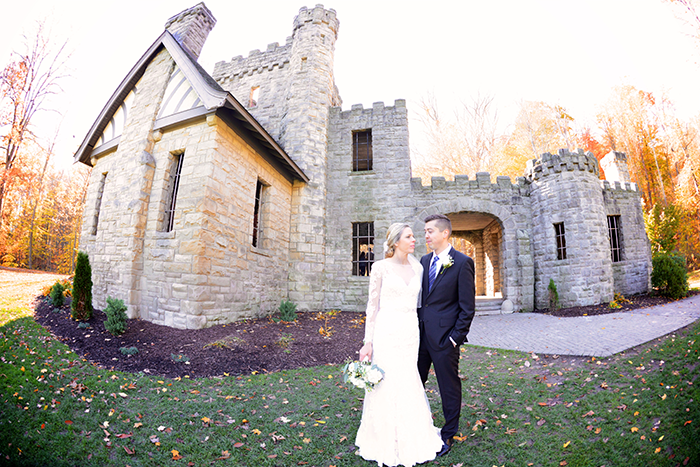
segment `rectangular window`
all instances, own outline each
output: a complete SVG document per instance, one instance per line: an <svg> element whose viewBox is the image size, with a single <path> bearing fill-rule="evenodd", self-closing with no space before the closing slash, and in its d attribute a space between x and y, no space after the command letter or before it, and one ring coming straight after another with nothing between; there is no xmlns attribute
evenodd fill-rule
<svg viewBox="0 0 700 467"><path fill-rule="evenodd" d="M372 136L371 129L366 130L356 131L352 132L353 138L353 171L365 171L372 170L372 164L373 160L372 155Z"/></svg>
<svg viewBox="0 0 700 467"><path fill-rule="evenodd" d="M105 185L107 176L107 172L102 174L99 185L95 207L95 212L93 220L93 224L91 227L91 235L96 235L97 231L101 206L102 199Z"/></svg>
<svg viewBox="0 0 700 467"><path fill-rule="evenodd" d="M253 227L252 244L254 247L258 247L259 241L262 237L262 207L263 193L265 186L259 179L256 185L255 198L253 222Z"/></svg>
<svg viewBox="0 0 700 467"><path fill-rule="evenodd" d="M622 261L621 249L620 220L620 216L608 216L608 226L610 241L612 262L618 262Z"/></svg>
<svg viewBox="0 0 700 467"><path fill-rule="evenodd" d="M259 97L260 90L260 86L255 86L251 88L249 100L249 107L252 108L257 106Z"/></svg>
<svg viewBox="0 0 700 467"><path fill-rule="evenodd" d="M184 157L184 153L175 155L171 167L165 206L163 225L163 231L168 232L173 231L174 224L175 210L180 179Z"/></svg>
<svg viewBox="0 0 700 467"><path fill-rule="evenodd" d="M373 250L374 244L374 226L373 222L352 223L353 232L352 241L353 245L352 262L352 275L357 276L368 276L374 261L374 254Z"/></svg>
<svg viewBox="0 0 700 467"><path fill-rule="evenodd" d="M565 234L564 223L555 223L554 225L556 241L557 253L557 259L562 260L566 259L566 245Z"/></svg>

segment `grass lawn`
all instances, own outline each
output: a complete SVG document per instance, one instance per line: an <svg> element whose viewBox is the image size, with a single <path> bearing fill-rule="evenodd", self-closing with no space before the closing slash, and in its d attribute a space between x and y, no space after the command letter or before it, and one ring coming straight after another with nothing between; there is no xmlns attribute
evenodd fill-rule
<svg viewBox="0 0 700 467"><path fill-rule="evenodd" d="M0 330L0 465L105 465L156 466L167 465L296 466L373 466L355 455L354 438L361 419L362 392L343 386L338 366L325 366L266 374L234 375L202 379L165 379L141 373L129 374L97 368L54 339L29 316L20 317L12 305L13 315ZM623 354L606 359L535 356L531 354L464 346L459 370L465 376L460 438L447 458L425 464L448 466L653 466L700 465L700 419L698 377L700 370L700 322L686 329ZM428 393L438 427L443 423L433 378Z"/></svg>

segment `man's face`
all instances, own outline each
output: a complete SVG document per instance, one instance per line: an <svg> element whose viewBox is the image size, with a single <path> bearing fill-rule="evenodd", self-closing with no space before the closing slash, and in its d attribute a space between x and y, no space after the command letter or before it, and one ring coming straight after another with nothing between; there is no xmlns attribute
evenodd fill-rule
<svg viewBox="0 0 700 467"><path fill-rule="evenodd" d="M446 243L449 234L448 230L441 231L436 224L436 219L425 224L425 235L426 243L431 250L436 251L441 251L444 247Z"/></svg>

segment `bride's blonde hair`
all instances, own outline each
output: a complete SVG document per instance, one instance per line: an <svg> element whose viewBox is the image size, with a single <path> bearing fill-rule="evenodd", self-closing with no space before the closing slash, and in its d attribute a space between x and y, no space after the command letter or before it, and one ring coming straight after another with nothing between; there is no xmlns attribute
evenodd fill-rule
<svg viewBox="0 0 700 467"><path fill-rule="evenodd" d="M400 239L403 232L406 228L410 228L409 224L403 223L392 223L387 231L386 238L384 245L385 258L390 258L394 256L395 250L395 245Z"/></svg>

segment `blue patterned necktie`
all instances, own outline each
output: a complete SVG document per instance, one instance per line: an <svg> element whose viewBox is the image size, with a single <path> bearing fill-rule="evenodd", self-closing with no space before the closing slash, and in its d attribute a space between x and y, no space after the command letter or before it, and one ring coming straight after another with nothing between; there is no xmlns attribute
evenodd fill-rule
<svg viewBox="0 0 700 467"><path fill-rule="evenodd" d="M437 264L440 258L436 255L434 255L429 269L429 284L428 291L430 292L432 288L436 275Z"/></svg>

